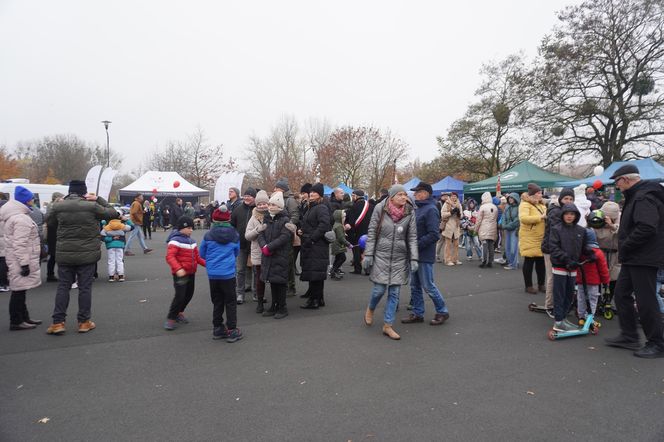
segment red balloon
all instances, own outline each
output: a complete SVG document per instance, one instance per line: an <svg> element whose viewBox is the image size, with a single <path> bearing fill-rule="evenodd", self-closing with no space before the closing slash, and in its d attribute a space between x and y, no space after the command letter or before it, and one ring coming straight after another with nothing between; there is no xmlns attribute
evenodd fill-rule
<svg viewBox="0 0 664 442"><path fill-rule="evenodd" d="M598 179L593 182L592 187L596 190L597 190L601 189L603 185L602 181Z"/></svg>
<svg viewBox="0 0 664 442"><path fill-rule="evenodd" d="M176 188L180 186L180 182L179 181L175 181L173 184L173 187Z"/></svg>
<svg viewBox="0 0 664 442"><path fill-rule="evenodd" d="M153 188L152 191L152 193L157 194L158 192L159 191L155 188Z"/></svg>

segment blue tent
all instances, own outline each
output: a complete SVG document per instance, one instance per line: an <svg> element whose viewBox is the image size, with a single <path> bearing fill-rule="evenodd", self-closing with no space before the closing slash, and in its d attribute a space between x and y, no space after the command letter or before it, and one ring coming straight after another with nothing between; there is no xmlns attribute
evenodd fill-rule
<svg viewBox="0 0 664 442"><path fill-rule="evenodd" d="M344 183L341 183L341 182L335 187L338 187L344 190L345 193L350 195L353 191L353 189L348 186Z"/></svg>
<svg viewBox="0 0 664 442"><path fill-rule="evenodd" d="M432 185L433 191L433 195L436 199L444 192L456 192L459 196L460 199L463 199L463 191L465 182L454 178L450 176L448 176L443 179L437 182Z"/></svg>
<svg viewBox="0 0 664 442"><path fill-rule="evenodd" d="M332 194L333 190L332 188L326 185L324 185L324 190L325 196L329 196L328 197Z"/></svg>
<svg viewBox="0 0 664 442"><path fill-rule="evenodd" d="M604 184L611 184L614 182L609 178L618 168L626 164L634 164L638 169L642 179L664 179L664 167L650 158L636 160L615 162L608 166L603 173L597 176L593 176L578 180L568 181L561 181L556 183L556 187L575 187L581 184L585 184L590 187L596 180L600 180Z"/></svg>
<svg viewBox="0 0 664 442"><path fill-rule="evenodd" d="M410 189L415 187L422 180L417 177L414 177L410 179L410 180L403 184L407 192L410 192Z"/></svg>

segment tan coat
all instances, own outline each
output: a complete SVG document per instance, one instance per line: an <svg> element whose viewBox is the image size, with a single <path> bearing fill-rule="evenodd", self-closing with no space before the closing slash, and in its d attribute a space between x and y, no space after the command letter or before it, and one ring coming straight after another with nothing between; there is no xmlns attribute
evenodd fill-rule
<svg viewBox="0 0 664 442"><path fill-rule="evenodd" d="M3 226L6 248L6 262L8 269L9 288L13 291L19 291L32 289L41 285L40 262L40 241L37 224L29 217L30 210L27 206L17 201L13 200L3 205L0 211L0 222ZM24 277L20 275L21 267L25 265L29 266L30 274Z"/></svg>
<svg viewBox="0 0 664 442"><path fill-rule="evenodd" d="M475 230L478 233L479 241L492 240L496 241L498 234L498 229L497 225L498 215L498 208L493 204L491 194L485 191L481 198L481 205L478 212Z"/></svg>
<svg viewBox="0 0 664 442"><path fill-rule="evenodd" d="M458 208L460 214L463 212L462 206L458 200L455 204L449 199L444 204L441 210L441 228L443 228L442 236L449 239L457 239L461 236L460 221L460 215L457 215L452 216L451 212L454 207Z"/></svg>
<svg viewBox="0 0 664 442"><path fill-rule="evenodd" d="M544 237L545 227L545 219L542 219L542 215L546 215L546 206L541 202L537 203L527 193L523 193L519 208L519 219L520 223L519 232L519 250L522 257L543 257L543 253L541 248L541 244Z"/></svg>
<svg viewBox="0 0 664 442"><path fill-rule="evenodd" d="M261 264L262 252L257 240L260 233L259 228L263 224L264 212L260 212L254 206L252 213L252 215L247 224L245 232L245 238L249 241L251 241L251 245L250 258L252 266L260 266Z"/></svg>

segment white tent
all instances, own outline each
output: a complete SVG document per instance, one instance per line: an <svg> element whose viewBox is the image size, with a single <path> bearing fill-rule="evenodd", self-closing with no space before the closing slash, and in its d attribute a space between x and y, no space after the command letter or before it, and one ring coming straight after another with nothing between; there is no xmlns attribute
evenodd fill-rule
<svg viewBox="0 0 664 442"><path fill-rule="evenodd" d="M175 197L190 197L209 196L209 191L195 186L187 181L176 172L148 171L134 182L127 186L119 190L120 197L127 196L132 197L139 193L143 194L147 197L154 196L158 198L170 196Z"/></svg>

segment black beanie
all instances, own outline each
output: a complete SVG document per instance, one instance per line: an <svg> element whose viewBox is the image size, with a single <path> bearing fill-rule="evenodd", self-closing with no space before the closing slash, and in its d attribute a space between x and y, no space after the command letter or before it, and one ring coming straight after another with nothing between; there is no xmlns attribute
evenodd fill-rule
<svg viewBox="0 0 664 442"><path fill-rule="evenodd" d="M69 184L68 194L75 194L81 196L83 196L87 194L87 187L85 181L77 180L71 180Z"/></svg>
<svg viewBox="0 0 664 442"><path fill-rule="evenodd" d="M561 201L563 197L567 196L571 196L573 201L574 201L575 197L574 190L571 188L566 187L561 190L559 195L558 198L559 203Z"/></svg>
<svg viewBox="0 0 664 442"><path fill-rule="evenodd" d="M542 191L541 187L534 183L530 183L527 185L528 193L531 196L536 194L537 193Z"/></svg>
<svg viewBox="0 0 664 442"><path fill-rule="evenodd" d="M194 223L192 218L185 215L185 216L180 217L177 221L176 227L179 230L189 227L194 227Z"/></svg>
<svg viewBox="0 0 664 442"><path fill-rule="evenodd" d="M301 188L300 193L310 193L312 188L312 184L308 183L305 183Z"/></svg>
<svg viewBox="0 0 664 442"><path fill-rule="evenodd" d="M319 183L317 183L312 186L310 193L313 192L315 192L316 193L322 197L324 196L324 188L323 184Z"/></svg>
<svg viewBox="0 0 664 442"><path fill-rule="evenodd" d="M251 196L255 198L257 194L257 191L252 187L248 187L243 194L243 195L247 195Z"/></svg>

